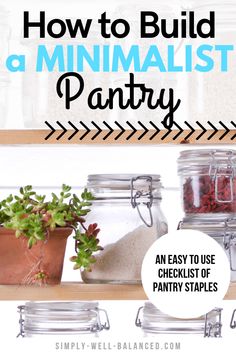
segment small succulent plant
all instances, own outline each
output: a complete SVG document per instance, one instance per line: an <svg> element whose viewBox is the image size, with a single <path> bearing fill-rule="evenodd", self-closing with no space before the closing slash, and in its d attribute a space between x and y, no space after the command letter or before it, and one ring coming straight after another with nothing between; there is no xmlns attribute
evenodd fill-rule
<svg viewBox="0 0 236 354"><path fill-rule="evenodd" d="M95 258L93 257L93 253L102 250L97 237L100 230L97 228L97 224L92 224L86 227L84 217L89 213L93 198L92 194L85 189L79 198L76 194L71 194L71 187L63 184L59 196L53 193L51 200L46 201L46 196L37 195L30 185L20 188L20 195L10 195L5 199L0 202L0 225L8 229L15 230L15 234L17 238L23 237L28 240L28 247L32 248L37 242L46 240L49 230L53 231L56 227L71 227L75 231L76 255L71 257L71 261L75 263L74 269L82 268L89 271L91 264L95 262Z"/></svg>

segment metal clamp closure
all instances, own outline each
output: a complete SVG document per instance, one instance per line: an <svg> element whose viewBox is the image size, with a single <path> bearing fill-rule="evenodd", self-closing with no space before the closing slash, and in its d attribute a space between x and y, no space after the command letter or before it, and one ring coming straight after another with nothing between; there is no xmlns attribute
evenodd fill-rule
<svg viewBox="0 0 236 354"><path fill-rule="evenodd" d="M234 169L236 166L235 167L232 160L233 154L231 150L228 156L227 166L226 168L224 163L224 165L222 165L216 161L214 152L211 154L212 158L212 162L210 163L209 170L209 176L212 176L214 181L215 181L215 198L218 203L229 203L233 202L234 198L233 187L233 181L235 173L234 174ZM219 196L219 179L223 177L228 177L229 179L230 195L228 199L221 199ZM228 172L222 172L221 173L222 169L226 170Z"/></svg>
<svg viewBox="0 0 236 354"><path fill-rule="evenodd" d="M209 313L205 315L205 322L204 333L204 337L221 337L221 327L222 329L221 313L222 309L221 308L217 308L213 310L216 314L218 317L218 321L217 318L215 322L209 322L208 319Z"/></svg>
<svg viewBox="0 0 236 354"><path fill-rule="evenodd" d="M226 242L227 235L224 235L224 246L226 251L227 249L230 263L230 267L231 271L236 271L236 266L234 265L232 251L233 247L235 247L236 245L236 236L232 235L229 235L227 240Z"/></svg>
<svg viewBox="0 0 236 354"><path fill-rule="evenodd" d="M110 328L110 324L107 312L105 311L107 310L101 309L97 309L98 311L98 328L100 331L104 329L107 330L111 329ZM101 311L105 316L105 321L103 325L101 322L100 315Z"/></svg>
<svg viewBox="0 0 236 354"><path fill-rule="evenodd" d="M26 336L25 335L24 328L24 320L23 316L24 314L25 306L21 305L23 306L19 306L17 307L18 309L18 313L20 314L19 323L20 331L18 335L17 334L17 338L21 336L22 337Z"/></svg>
<svg viewBox="0 0 236 354"><path fill-rule="evenodd" d="M223 242L225 250L229 252L228 253L230 263L230 267L231 271L236 271L236 267L234 265L232 251L233 247L235 247L236 245L236 237L229 228L229 223L231 219L227 219L225 222L224 233L223 238Z"/></svg>
<svg viewBox="0 0 236 354"><path fill-rule="evenodd" d="M138 176L136 177L131 179L131 204L133 208L137 208L138 213L141 219L147 227L152 227L153 225L153 219L152 210L151 210L153 202L152 185L152 177L150 176ZM142 202L142 204L146 206L148 210L150 219L149 222L145 220L141 212L140 207L141 203L137 201L140 197L141 198L145 197L149 200L146 202ZM139 180L143 180L146 181L147 185L147 191L143 191L142 189L136 189L135 186L135 182Z"/></svg>
<svg viewBox="0 0 236 354"><path fill-rule="evenodd" d="M177 230L181 230L182 229L183 221L182 219L181 221L179 221L177 228Z"/></svg>
<svg viewBox="0 0 236 354"><path fill-rule="evenodd" d="M141 327L142 326L142 322L140 318L139 318L141 310L143 310L144 307L143 306L139 308L137 313L135 321L135 325L138 327Z"/></svg>
<svg viewBox="0 0 236 354"><path fill-rule="evenodd" d="M236 328L236 309L235 309L232 314L230 325L231 328L234 329Z"/></svg>

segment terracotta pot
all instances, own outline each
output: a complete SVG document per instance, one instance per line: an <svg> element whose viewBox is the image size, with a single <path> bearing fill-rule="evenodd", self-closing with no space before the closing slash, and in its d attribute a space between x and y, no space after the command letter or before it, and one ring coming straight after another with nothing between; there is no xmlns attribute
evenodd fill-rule
<svg viewBox="0 0 236 354"><path fill-rule="evenodd" d="M72 228L58 228L53 231L50 231L46 241L40 241L29 250L27 246L27 239L21 236L18 240L15 236L15 231L10 230L0 227L0 284L4 285L15 284L43 284L56 284L60 283L62 274L65 251L67 239L72 232ZM38 279L39 272L43 272L45 275L44 279Z"/></svg>

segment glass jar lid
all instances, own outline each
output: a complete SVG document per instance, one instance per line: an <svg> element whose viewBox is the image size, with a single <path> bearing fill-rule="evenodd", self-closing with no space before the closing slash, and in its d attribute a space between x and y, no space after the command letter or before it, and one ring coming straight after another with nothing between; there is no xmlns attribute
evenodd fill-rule
<svg viewBox="0 0 236 354"><path fill-rule="evenodd" d="M210 213L204 214L190 214L184 217L180 223L178 228L185 229L195 229L204 232L211 236L215 236L215 237L224 235L225 233L236 234L236 215L228 213L230 214L216 213L218 214Z"/></svg>
<svg viewBox="0 0 236 354"><path fill-rule="evenodd" d="M124 174L97 174L95 175L89 175L88 178L87 186L94 196L96 201L112 200L113 201L126 201L131 204L132 208L136 209L141 219L147 227L152 227L153 223L152 206L154 201L161 200L161 194L160 190L162 186L160 180L160 175ZM147 213L140 209L144 206Z"/></svg>
<svg viewBox="0 0 236 354"><path fill-rule="evenodd" d="M18 311L20 314L20 331L19 335L23 336L27 335L42 334L68 334L91 333L98 332L104 329L110 329L109 320L106 311L98 308L98 302L26 302L25 306L19 306ZM105 317L105 323L102 325L101 318L101 312Z"/></svg>
<svg viewBox="0 0 236 354"><path fill-rule="evenodd" d="M160 175L146 174L94 174L88 176L87 182L87 186L89 190L93 193L96 199L104 199L108 198L117 199L115 198L122 199L130 198L132 190L139 190L140 194L144 194L151 191L154 197L160 199L161 197L160 189L162 188Z"/></svg>
<svg viewBox="0 0 236 354"><path fill-rule="evenodd" d="M204 334L204 336L212 337L211 336L217 337L221 336L221 310L223 309L217 308L214 309L204 316L198 318L184 319L180 319L172 317L163 313L158 309L150 302L146 302L143 307L139 308L136 318L136 326L141 327L145 332L152 333L176 333L174 334L189 333ZM142 310L142 320L140 317Z"/></svg>
<svg viewBox="0 0 236 354"><path fill-rule="evenodd" d="M178 160L178 173L182 175L189 175L189 173L194 174L199 174L199 172L202 168L202 173L211 175L215 177L218 173L222 174L224 169L224 174L228 176L234 175L236 171L236 150L226 149L202 149L200 150L190 150L182 151Z"/></svg>
<svg viewBox="0 0 236 354"><path fill-rule="evenodd" d="M150 174L98 174L88 175L88 187L94 189L94 190L109 189L116 191L125 191L131 189L131 183L132 179L136 181L137 185L144 189L148 188L146 182L150 177L152 180L152 186L153 190L161 188L160 175L154 174L156 175Z"/></svg>

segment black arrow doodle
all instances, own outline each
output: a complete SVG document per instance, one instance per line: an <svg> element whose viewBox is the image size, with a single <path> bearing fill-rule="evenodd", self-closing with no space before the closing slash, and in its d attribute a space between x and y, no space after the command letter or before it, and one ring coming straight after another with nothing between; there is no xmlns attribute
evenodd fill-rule
<svg viewBox="0 0 236 354"><path fill-rule="evenodd" d="M173 122L172 127L167 129L167 133L165 134L164 135L161 139L161 140L165 140L167 137L172 131L172 128L174 124L180 131L171 139L175 140L179 137L184 130L175 122ZM163 126L165 127L164 123Z"/></svg>
<svg viewBox="0 0 236 354"><path fill-rule="evenodd" d="M103 138L104 142L114 131L115 130L111 128L107 122L103 121L103 124L110 130Z"/></svg>
<svg viewBox="0 0 236 354"><path fill-rule="evenodd" d="M45 120L45 124L51 129L51 131L45 138L45 140L47 140L53 135L56 130L46 121Z"/></svg>
<svg viewBox="0 0 236 354"><path fill-rule="evenodd" d="M162 140L166 139L166 138L171 132L172 131L171 128L168 128L167 131L166 135L165 133L164 136L160 139Z"/></svg>
<svg viewBox="0 0 236 354"><path fill-rule="evenodd" d="M206 122L209 124L212 129L213 127L214 132L209 136L207 140L211 140L218 131L218 130L210 121Z"/></svg>
<svg viewBox="0 0 236 354"><path fill-rule="evenodd" d="M199 127L203 130L201 134L195 139L198 140L205 134L207 130L202 126L202 124L197 121L196 120L196 125L197 123Z"/></svg>
<svg viewBox="0 0 236 354"><path fill-rule="evenodd" d="M55 122L60 126L63 131L56 139L59 140L63 137L61 136L65 136L64 135L67 131L67 130L59 121Z"/></svg>
<svg viewBox="0 0 236 354"><path fill-rule="evenodd" d="M98 131L97 132L91 139L91 140L95 140L99 135L102 131L102 129L93 121L90 122L95 126L95 127Z"/></svg>
<svg viewBox="0 0 236 354"><path fill-rule="evenodd" d="M147 128L143 122L139 121L136 123L143 129L136 129L135 126L128 121L125 122L129 128L124 128L119 122L115 121L114 124L118 127L120 131L118 135L114 139L116 142L126 131L129 132L131 127L132 131L127 137L126 140L130 140L134 136L136 132L141 132L137 139L138 141L142 140L145 135L154 128L155 131L149 139L150 141L154 139L161 131L151 120L149 123L152 128ZM89 122L97 129L96 133L92 136L91 140L95 140L103 131L107 133L103 138L104 141L110 137L115 130L105 120L103 123L106 129L101 128L98 124L93 121ZM174 122L171 128L165 129L163 130L164 134L161 140L165 140L168 136L173 130L173 126L177 127L178 133L171 139L175 140L185 131L180 125ZM80 138L82 141L92 130L82 121L79 122L83 128L84 133ZM66 129L64 125L57 120L56 123L62 131L56 139L59 140L67 133L68 129ZM207 123L213 131L207 140L211 140L219 131L214 124L209 121ZM225 131L220 137L219 140L224 139L231 130L222 121L218 121ZM48 122L46 120L45 123L51 131L45 138L45 140L50 139L57 130ZM68 138L69 141L74 138L79 131L76 125L70 121L67 123L75 130ZM196 138L197 141L202 138L204 134L208 131L200 122L196 121L196 124L200 127L202 131ZM186 121L184 123L191 131L185 136L184 140L189 139L196 130ZM235 131L236 125L232 120L231 123ZM236 133L230 138L233 140L236 138Z"/></svg>
<svg viewBox="0 0 236 354"><path fill-rule="evenodd" d="M81 141L89 134L91 130L81 121L80 120L80 124L84 127L86 131L80 138Z"/></svg>
<svg viewBox="0 0 236 354"><path fill-rule="evenodd" d="M121 131L115 138L115 140L117 140L122 136L125 131L125 130L116 120L115 123Z"/></svg>
<svg viewBox="0 0 236 354"><path fill-rule="evenodd" d="M234 140L236 138L236 134L234 134L232 138L231 136L231 140ZM231 123L234 127L235 129L236 127L236 126L234 122L232 120Z"/></svg>
<svg viewBox="0 0 236 354"><path fill-rule="evenodd" d="M130 122L127 121L126 123L130 126L133 131L126 139L127 140L129 140L137 131L138 130L134 127L133 126Z"/></svg>
<svg viewBox="0 0 236 354"><path fill-rule="evenodd" d="M188 140L192 135L195 131L195 129L186 121L184 122L187 127L190 128L191 132L184 138L184 140Z"/></svg>
<svg viewBox="0 0 236 354"><path fill-rule="evenodd" d="M172 123L180 130L173 138L173 140L175 140L181 135L184 130L175 122Z"/></svg>
<svg viewBox="0 0 236 354"><path fill-rule="evenodd" d="M149 130L144 126L145 125L141 123L143 122L138 121L138 124L142 127L144 131L138 138L138 140L140 140L146 135Z"/></svg>
<svg viewBox="0 0 236 354"><path fill-rule="evenodd" d="M220 140L224 139L224 138L230 131L226 125L221 121L219 121L219 124L226 130L223 134L219 139Z"/></svg>
<svg viewBox="0 0 236 354"><path fill-rule="evenodd" d="M79 130L72 122L68 121L68 124L74 129L74 133L69 137L68 136L68 140L70 140L75 137L75 136L79 131Z"/></svg>
<svg viewBox="0 0 236 354"><path fill-rule="evenodd" d="M153 140L153 138L159 134L160 130L152 121L148 122L150 123L151 126L152 124L152 128L153 126L156 131L149 139L149 140Z"/></svg>

